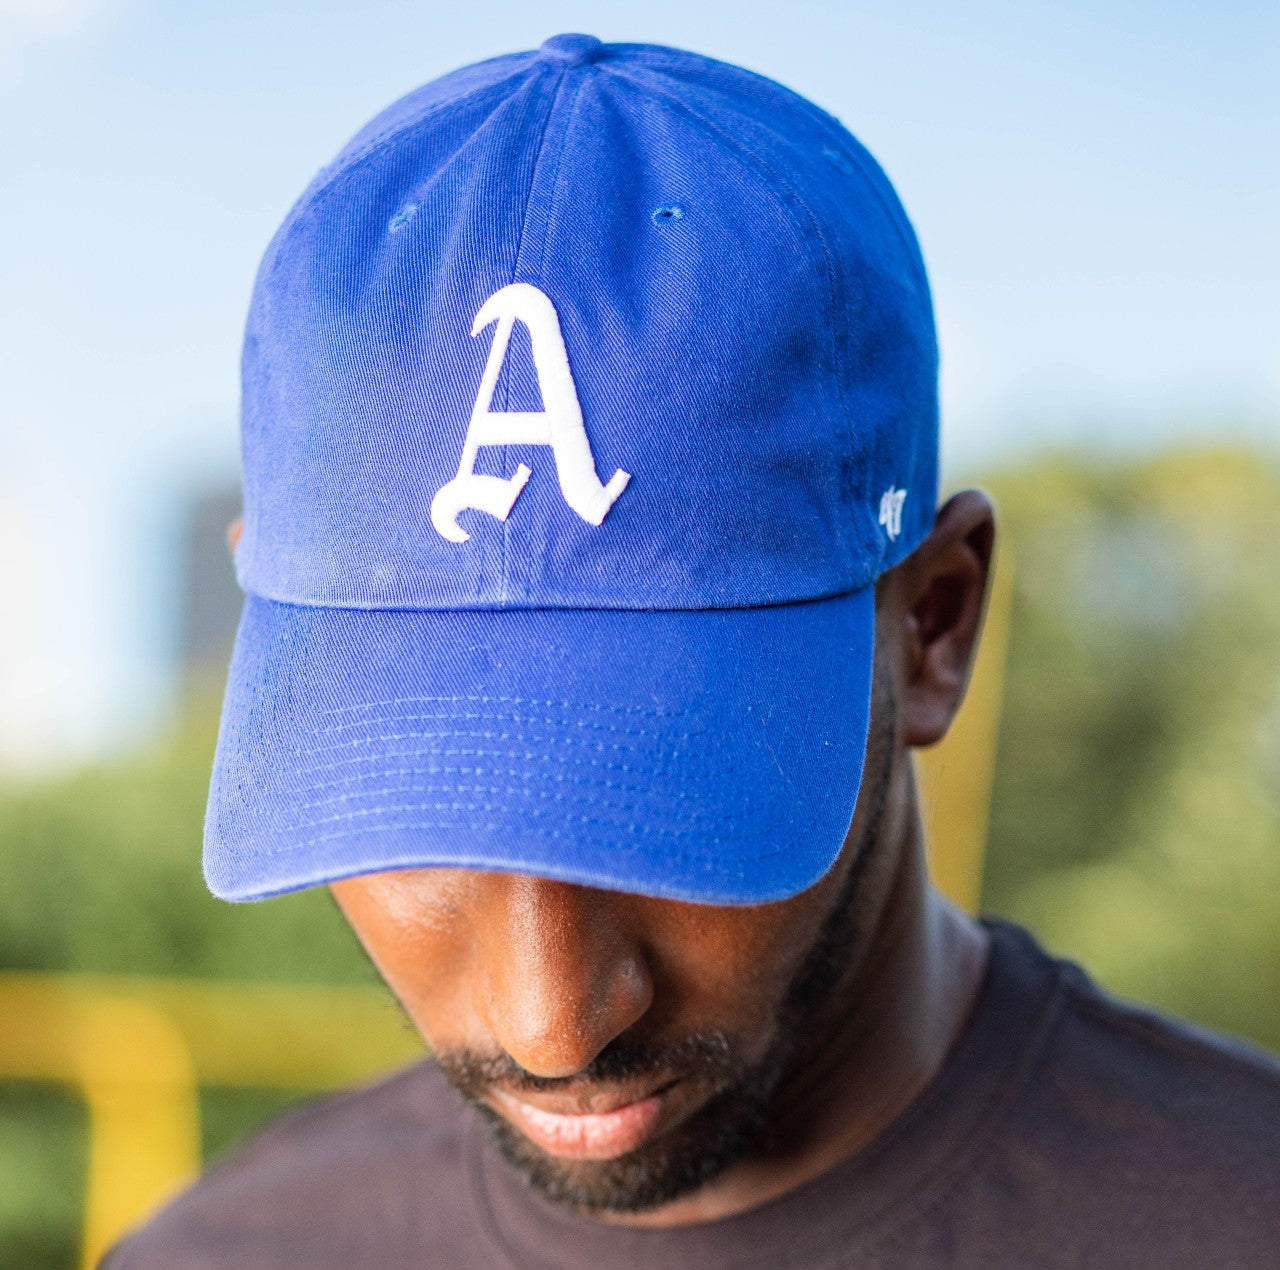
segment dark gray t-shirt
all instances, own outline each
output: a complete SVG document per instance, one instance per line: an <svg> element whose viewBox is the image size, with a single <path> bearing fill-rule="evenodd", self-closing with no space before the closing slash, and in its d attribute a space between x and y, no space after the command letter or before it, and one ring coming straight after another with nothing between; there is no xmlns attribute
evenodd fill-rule
<svg viewBox="0 0 1280 1270"><path fill-rule="evenodd" d="M427 1062L378 1084L291 1112L216 1167L107 1259L111 1270L290 1267L395 1270L411 1267L673 1270L734 1268L1123 1267L1280 1267L1280 1065L1255 1051L1106 998L1074 965L1050 959L1018 928L993 923L993 957L972 1017L937 1078L902 1117L868 1149L777 1201L726 1220L668 1231L619 1229L555 1207L529 1191L488 1146L481 1125Z"/></svg>

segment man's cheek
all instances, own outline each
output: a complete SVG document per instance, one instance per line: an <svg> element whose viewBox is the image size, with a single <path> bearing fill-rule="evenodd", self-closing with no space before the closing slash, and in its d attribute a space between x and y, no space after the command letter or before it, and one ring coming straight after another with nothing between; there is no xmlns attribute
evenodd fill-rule
<svg viewBox="0 0 1280 1270"><path fill-rule="evenodd" d="M771 1043L776 1030L778 1015L790 978L785 972L786 964L771 963L762 955L721 966L714 977L699 973L696 984L687 984L679 994L680 1008L665 1015L659 1030L662 1035L677 1035L706 1030L718 1031L731 1038L736 1058L749 1064L759 1059ZM659 1023L656 1010L653 1024Z"/></svg>
<svg viewBox="0 0 1280 1270"><path fill-rule="evenodd" d="M470 957L452 941L418 938L410 942L387 944L369 948L370 954L380 975L428 1046L433 1049L472 1048L479 1042L492 1042L482 1031L472 1005Z"/></svg>

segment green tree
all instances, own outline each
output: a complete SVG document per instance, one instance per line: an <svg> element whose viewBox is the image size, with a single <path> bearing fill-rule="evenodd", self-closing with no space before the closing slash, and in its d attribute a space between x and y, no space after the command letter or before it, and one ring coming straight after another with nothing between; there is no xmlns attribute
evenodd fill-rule
<svg viewBox="0 0 1280 1270"><path fill-rule="evenodd" d="M1017 565L1005 702L992 811L985 904L1029 924L1054 949L1076 957L1113 989L1280 1050L1280 465L1263 455L1227 450L1187 451L1118 464L1056 456L990 478Z"/></svg>

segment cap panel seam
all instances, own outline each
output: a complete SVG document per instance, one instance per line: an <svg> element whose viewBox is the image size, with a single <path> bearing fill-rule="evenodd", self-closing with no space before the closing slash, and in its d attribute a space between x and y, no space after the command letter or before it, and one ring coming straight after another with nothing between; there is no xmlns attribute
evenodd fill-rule
<svg viewBox="0 0 1280 1270"><path fill-rule="evenodd" d="M545 281L548 243L550 239L551 226L554 221L560 195L564 153L577 113L585 78L585 74L577 74L572 96L566 108L565 121L556 155L555 173L552 180L542 224L542 231L536 275L540 283ZM503 591L504 599L509 601L512 597L506 569L507 562L505 548L509 534L514 530L509 522L504 522L504 556ZM523 589L524 594L517 598L526 599L529 591L527 575ZM517 270L522 277L526 271L520 263ZM569 364L572 372L573 362L570 358Z"/></svg>
<svg viewBox="0 0 1280 1270"><path fill-rule="evenodd" d="M340 185L353 176L387 143L407 139L419 130L435 122L437 117L457 108L472 104L486 94L494 94L496 109L511 99L506 90L511 83L526 73L522 71L475 89L459 97L438 103L421 114L371 138L360 150L327 166L293 205L268 247L260 272L260 282L269 282L275 279L283 251L298 225L326 203ZM266 305L264 317L274 314L274 303Z"/></svg>
<svg viewBox="0 0 1280 1270"><path fill-rule="evenodd" d="M585 77L580 75L574 88L572 97L567 107L564 128L557 151L555 174L551 184L546 211L543 221L541 241L539 245L537 276L540 281L545 279L547 253L551 226L554 221L560 194L564 152L577 112Z"/></svg>
<svg viewBox="0 0 1280 1270"><path fill-rule="evenodd" d="M343 170L367 157L370 152L389 140L398 138L402 133L410 131L443 110L470 102L483 93L502 88L525 75L536 65L536 57L507 75L427 108L422 114L389 127L369 138L356 150L334 161ZM499 61L500 57L491 60Z"/></svg>
<svg viewBox="0 0 1280 1270"><path fill-rule="evenodd" d="M504 80L459 98L439 104L409 124L387 133L340 167L327 182L304 195L292 209L269 249L269 271L265 271L268 261L264 260L264 280L273 282L279 268L284 248L301 222L315 215L337 192L340 187L363 170L367 162L381 150L383 142L404 140L420 129L434 123L437 115L474 101L485 93L505 87L509 81ZM508 94L495 100L495 109L512 100ZM274 316L274 302L266 307L266 317Z"/></svg>
<svg viewBox="0 0 1280 1270"><path fill-rule="evenodd" d="M435 121L437 116L474 103L486 94L494 94L497 98L495 105L501 106L511 99L506 91L513 82L527 76L528 66L512 74L430 107L420 114L371 137L360 149L335 161L322 170L311 187L297 200L281 228L278 237L283 239L305 212L319 206L329 198L338 184L360 167L387 143L406 139L422 127Z"/></svg>
<svg viewBox="0 0 1280 1270"><path fill-rule="evenodd" d="M667 89L647 82L621 68L608 67L622 78L641 90L662 98L672 107L715 135L743 166L748 166L770 183L769 192L795 226L802 245L807 239L793 209L800 208L821 250L827 286L831 323L831 350L837 398L851 452L854 444L853 425L845 393L843 373L841 308L834 258L820 219L787 178L772 167L754 148L723 130L717 123ZM842 550L847 555L854 537L851 519L853 501L851 496L842 510L844 514ZM785 199L776 196L785 193Z"/></svg>
<svg viewBox="0 0 1280 1270"><path fill-rule="evenodd" d="M295 203L266 250L255 285L255 302L251 302L250 316L262 328L278 329L276 299L278 278L286 250L301 225L312 218L339 190L364 170L368 162L392 143L407 140L435 123L440 116L475 103L487 94L494 96L493 110L499 109L511 100L511 86L529 75L527 66L509 75L452 99L438 103L413 119L379 133L353 154L323 170L329 174L325 180L318 179ZM261 340L257 352L261 373L270 373L273 365ZM246 516L246 525L254 530L248 542L256 547L256 512Z"/></svg>
<svg viewBox="0 0 1280 1270"><path fill-rule="evenodd" d="M669 46L623 43L609 46L623 51L644 50L646 64L679 73L687 71L691 62L702 67L744 76L779 93L815 120L829 135L847 148L849 141L853 142L852 156L858 163L861 174L867 179L883 208L889 215L904 245L918 255L921 249L902 207L895 208L892 185L874 157L833 114L787 85L760 72L719 59ZM609 62L611 69L619 63Z"/></svg>
<svg viewBox="0 0 1280 1270"><path fill-rule="evenodd" d="M781 95L791 105L803 112L857 169L857 174L891 224L895 235L906 251L912 277L932 320L931 290L920 244L901 200L888 177L870 151L832 114L787 86L761 73L701 55L692 55L683 50L635 45L650 54L656 51L660 56L646 56L646 63L677 74L688 71L690 64L741 74ZM879 460L884 457L884 436L878 432L874 437L874 453L863 469L860 493L850 492L857 505L873 508L880 491L872 487L875 475L884 466ZM878 561L877 573L883 571L890 546L880 534L874 538ZM820 220L797 193L797 200L821 224ZM933 341L936 380L937 338L935 329ZM936 503L937 486L928 493L929 500ZM839 386L843 400L844 385L841 379ZM860 540L855 529L853 537L855 543Z"/></svg>
<svg viewBox="0 0 1280 1270"><path fill-rule="evenodd" d="M563 72L539 141L539 155L533 174L522 217L511 281L518 281L526 272L524 258L527 241L528 220L534 197L544 165L552 161L548 153L546 143L557 108L564 93L568 76ZM555 171L552 177L547 213L543 218L542 239L539 245L539 269L544 262L551 208L559 183L564 149L582 86L580 76L564 109L564 122L554 156Z"/></svg>
<svg viewBox="0 0 1280 1270"><path fill-rule="evenodd" d="M568 76L562 69L537 145L538 155L533 168L522 214L510 279L514 284L524 273L522 265L530 213L544 163L548 161L547 138L566 87ZM511 524L507 518L502 522L499 585L500 603L507 604L512 599L509 571ZM555 156L555 175L552 180L552 200L558 183L564 147L582 84L579 78L565 110L565 121ZM504 410L510 409L511 374L508 369L505 379ZM544 216L541 255L545 256L547 229L550 213ZM508 454L509 446L503 445L501 455L503 473L509 470Z"/></svg>
<svg viewBox="0 0 1280 1270"><path fill-rule="evenodd" d="M354 175L385 143L410 137L418 130L434 122L438 116L461 106L472 104L486 93L496 93L495 109L509 100L509 96L497 93L522 75L522 71L516 74L474 90L460 97L439 103L414 119L379 134L353 155L322 170L322 174L294 204L268 247L259 273L259 288L275 279L284 249L299 224L327 202L339 185ZM264 318L274 315L274 292L264 293Z"/></svg>
<svg viewBox="0 0 1280 1270"><path fill-rule="evenodd" d="M826 133L830 143L856 167L864 185L869 189L891 224L898 239L906 251L915 283L921 293L922 301L929 318L932 339L934 396L937 396L938 350L936 326L933 312L931 291L920 245L896 191L873 155L832 116L812 102L793 94ZM872 487L873 474L891 469L887 430L879 430L874 437L875 454L865 469L862 498L865 508L874 509L881 491ZM887 568L893 554L893 544L881 534L875 538L880 570ZM929 500L937 505L937 486L926 494ZM902 417L900 405L895 417Z"/></svg>

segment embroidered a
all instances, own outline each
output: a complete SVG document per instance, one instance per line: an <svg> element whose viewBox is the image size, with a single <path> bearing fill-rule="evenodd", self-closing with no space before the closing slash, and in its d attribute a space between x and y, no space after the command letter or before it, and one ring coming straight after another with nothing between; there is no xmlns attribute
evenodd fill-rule
<svg viewBox="0 0 1280 1270"><path fill-rule="evenodd" d="M456 524L456 516L464 509L481 510L505 522L532 471L522 462L510 479L475 473L474 466L479 447L517 444L550 446L553 454L561 491L567 505L585 521L598 527L630 479L630 474L619 468L605 485L598 476L554 303L541 290L527 283L513 283L494 293L477 312L471 331L473 338L494 322L498 323L471 414L457 475L437 491L431 503L431 523L446 540L463 544L470 536ZM544 410L531 412L490 411L492 399L517 319L527 327Z"/></svg>
<svg viewBox="0 0 1280 1270"><path fill-rule="evenodd" d="M891 486L882 496L879 509L879 524L884 527L889 540L894 540L901 533L901 512L908 491Z"/></svg>

